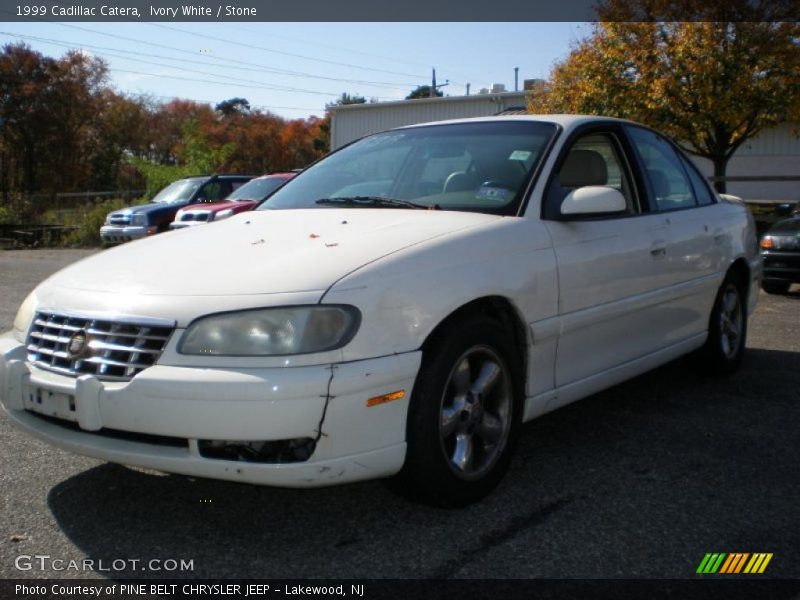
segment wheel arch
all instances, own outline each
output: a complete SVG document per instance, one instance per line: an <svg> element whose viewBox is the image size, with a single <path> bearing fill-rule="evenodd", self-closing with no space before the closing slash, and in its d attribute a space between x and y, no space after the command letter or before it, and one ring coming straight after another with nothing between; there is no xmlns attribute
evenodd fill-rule
<svg viewBox="0 0 800 600"><path fill-rule="evenodd" d="M518 352L519 368L523 379L521 383L524 385L526 380L530 346L527 325L521 313L511 300L504 296L493 295L477 298L458 307L441 320L426 337L421 347L423 353L428 352L450 329L455 327L466 318L476 315L483 315L491 317L499 321L512 334L514 345Z"/></svg>

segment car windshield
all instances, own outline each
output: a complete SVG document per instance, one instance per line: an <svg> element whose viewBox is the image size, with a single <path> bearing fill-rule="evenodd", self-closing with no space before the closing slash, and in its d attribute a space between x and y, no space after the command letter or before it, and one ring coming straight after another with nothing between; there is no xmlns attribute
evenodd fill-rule
<svg viewBox="0 0 800 600"><path fill-rule="evenodd" d="M231 193L225 200L228 201L235 201L248 200L259 201L263 199L284 183L285 179L275 177L260 179L255 179L241 186Z"/></svg>
<svg viewBox="0 0 800 600"><path fill-rule="evenodd" d="M367 137L336 152L304 171L273 194L258 210L303 208L358 207L389 208L427 208L507 214L513 214L525 192L526 184L556 130L555 124L510 119L503 121L486 121L427 126L390 131Z"/></svg>
<svg viewBox="0 0 800 600"><path fill-rule="evenodd" d="M179 180L174 182L163 189L150 201L154 203L164 203L168 204L177 203L183 203L188 201L194 193L206 180L205 178L192 178Z"/></svg>
<svg viewBox="0 0 800 600"><path fill-rule="evenodd" d="M793 218L777 222L769 231L770 234L800 234L800 218Z"/></svg>

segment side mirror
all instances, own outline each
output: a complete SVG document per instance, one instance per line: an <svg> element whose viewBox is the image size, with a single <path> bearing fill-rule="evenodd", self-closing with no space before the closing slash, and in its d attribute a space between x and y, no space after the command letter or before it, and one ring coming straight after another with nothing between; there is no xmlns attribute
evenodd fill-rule
<svg viewBox="0 0 800 600"><path fill-rule="evenodd" d="M624 196L616 189L605 186L584 186L571 191L562 202L560 210L562 215L595 215L624 212L627 207Z"/></svg>

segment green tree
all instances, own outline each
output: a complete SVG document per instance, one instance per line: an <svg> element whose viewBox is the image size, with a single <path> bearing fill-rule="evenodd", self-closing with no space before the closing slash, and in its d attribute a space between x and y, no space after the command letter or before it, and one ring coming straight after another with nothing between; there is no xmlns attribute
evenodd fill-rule
<svg viewBox="0 0 800 600"><path fill-rule="evenodd" d="M146 180L146 197L151 198L159 191L175 180L192 175L210 175L222 169L227 161L236 149L235 144L229 142L222 145L215 146L209 143L207 136L200 128L199 123L193 119L183 125L184 145L179 164L161 164L148 160L136 157L130 157L130 163L139 170Z"/></svg>
<svg viewBox="0 0 800 600"><path fill-rule="evenodd" d="M326 104L326 111L332 107L356 104L362 104L367 102L366 98L357 94L351 94L344 92L334 101Z"/></svg>
<svg viewBox="0 0 800 600"><path fill-rule="evenodd" d="M739 0L713 0L698 7L695 21L686 22L686 4L669 0L606 0L598 10L601 21L594 24L590 35L575 45L567 58L555 66L546 87L534 92L529 102L530 112L599 114L627 118L645 123L670 135L687 151L712 161L715 177L724 177L729 160L741 145L765 128L800 115L800 25L792 20L778 21L769 4ZM725 191L724 182L716 182L717 190Z"/></svg>
<svg viewBox="0 0 800 600"><path fill-rule="evenodd" d="M430 91L432 86L428 85L420 85L411 92L406 98L408 100L424 98L428 98L431 97ZM438 88L435 92L435 97L441 97L445 94L440 90Z"/></svg>
<svg viewBox="0 0 800 600"><path fill-rule="evenodd" d="M243 114L249 112L251 107L249 102L245 98L235 97L218 103L215 107L215 111L219 112L224 117L229 117L238 114Z"/></svg>

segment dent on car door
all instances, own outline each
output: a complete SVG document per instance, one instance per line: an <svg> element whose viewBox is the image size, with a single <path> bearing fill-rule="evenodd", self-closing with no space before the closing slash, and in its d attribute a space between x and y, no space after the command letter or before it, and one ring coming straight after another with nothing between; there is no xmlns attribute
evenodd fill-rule
<svg viewBox="0 0 800 600"><path fill-rule="evenodd" d="M708 329L708 318L722 274L723 217L708 186L692 164L664 138L651 130L629 125L628 132L649 183L653 209L665 217L667 227L670 285L669 301L659 309L660 316L669 326L666 341L674 343Z"/></svg>
<svg viewBox="0 0 800 600"><path fill-rule="evenodd" d="M653 322L651 308L659 302L659 295L668 283L668 259L666 253L666 228L663 216L644 212L640 204L640 195L623 142L620 128L588 133L577 138L560 157L545 196L544 218L552 238L558 266L560 334L556 359L556 386L560 387L587 378L661 348L665 333L658 322ZM560 215L560 206L569 191L585 186L608 186L622 193L626 201L626 209L618 214L576 218Z"/></svg>

